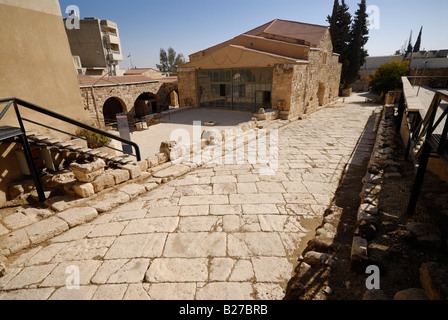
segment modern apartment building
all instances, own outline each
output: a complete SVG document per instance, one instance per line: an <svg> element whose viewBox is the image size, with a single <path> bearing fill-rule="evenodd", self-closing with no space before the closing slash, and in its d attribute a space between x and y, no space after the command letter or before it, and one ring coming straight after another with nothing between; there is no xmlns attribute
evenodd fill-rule
<svg viewBox="0 0 448 320"><path fill-rule="evenodd" d="M113 76L122 75L125 71L119 67L119 62L123 60L120 38L118 28L116 23L106 20L102 20L94 18L85 18L79 21L79 28L66 29L67 34L71 50L73 56L78 56L81 61L82 69L78 68L78 73L81 73L92 76L101 76L108 73Z"/></svg>

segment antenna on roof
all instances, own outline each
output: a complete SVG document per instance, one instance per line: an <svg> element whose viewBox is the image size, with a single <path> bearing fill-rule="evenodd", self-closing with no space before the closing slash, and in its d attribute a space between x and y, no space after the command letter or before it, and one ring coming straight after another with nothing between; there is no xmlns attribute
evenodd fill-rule
<svg viewBox="0 0 448 320"><path fill-rule="evenodd" d="M133 60L132 62L132 57L131 53L129 53L128 58L130 58L131 68L132 69L134 69Z"/></svg>

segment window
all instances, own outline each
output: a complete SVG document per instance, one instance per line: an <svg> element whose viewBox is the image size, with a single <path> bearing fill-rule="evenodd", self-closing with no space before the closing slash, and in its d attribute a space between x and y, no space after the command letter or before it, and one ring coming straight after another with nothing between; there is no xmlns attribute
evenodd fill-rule
<svg viewBox="0 0 448 320"><path fill-rule="evenodd" d="M258 105L263 106L267 108L271 108L271 97L273 74L273 68L240 68L242 69L198 70L199 101L200 107L215 108L222 108L255 112Z"/></svg>
<svg viewBox="0 0 448 320"><path fill-rule="evenodd" d="M244 84L240 84L238 89L239 89L238 91L239 97L246 97L246 86Z"/></svg>
<svg viewBox="0 0 448 320"><path fill-rule="evenodd" d="M225 84L221 84L220 87L220 97L225 97L226 95L226 86Z"/></svg>

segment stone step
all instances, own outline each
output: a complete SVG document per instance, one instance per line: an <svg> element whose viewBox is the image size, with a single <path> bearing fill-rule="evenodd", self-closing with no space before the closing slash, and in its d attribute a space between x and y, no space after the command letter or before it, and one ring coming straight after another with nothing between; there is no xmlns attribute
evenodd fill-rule
<svg viewBox="0 0 448 320"><path fill-rule="evenodd" d="M73 143L69 142L63 142L59 145L61 145L61 147L66 148L73 146Z"/></svg>
<svg viewBox="0 0 448 320"><path fill-rule="evenodd" d="M115 156L108 154L108 155L104 157L106 159L110 161L114 161L113 158L114 160Z"/></svg>
<svg viewBox="0 0 448 320"><path fill-rule="evenodd" d="M110 155L106 153L100 153L95 156L101 158L105 158Z"/></svg>
<svg viewBox="0 0 448 320"><path fill-rule="evenodd" d="M72 145L68 147L67 148L73 151L78 151L84 148L80 147L82 146Z"/></svg>
<svg viewBox="0 0 448 320"><path fill-rule="evenodd" d="M42 141L50 139L50 137L46 135L38 134L39 135L35 135L29 138L32 140L37 141Z"/></svg>
<svg viewBox="0 0 448 320"><path fill-rule="evenodd" d="M40 132L36 131L27 131L26 134L27 137L32 137L38 135L40 135Z"/></svg>
<svg viewBox="0 0 448 320"><path fill-rule="evenodd" d="M42 140L42 142L46 143L46 144L55 146L60 145L61 141L59 139L53 138L49 138L51 139Z"/></svg>
<svg viewBox="0 0 448 320"><path fill-rule="evenodd" d="M102 152L98 150L91 150L90 153L91 155L96 156L100 154Z"/></svg>

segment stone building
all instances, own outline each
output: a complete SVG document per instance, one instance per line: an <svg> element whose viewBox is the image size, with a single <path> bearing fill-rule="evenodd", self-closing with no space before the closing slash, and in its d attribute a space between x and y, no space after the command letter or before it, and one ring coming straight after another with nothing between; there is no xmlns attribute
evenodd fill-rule
<svg viewBox="0 0 448 320"><path fill-rule="evenodd" d="M147 115L161 112L165 110L169 109L171 103L170 95L177 90L177 77L162 77L152 78L142 75L129 75L113 77L105 77L101 79L84 75L78 75L78 80L85 109L89 111L92 119L95 123L102 127L106 124L116 122L116 114L121 113L126 113L131 123L143 118Z"/></svg>
<svg viewBox="0 0 448 320"><path fill-rule="evenodd" d="M333 47L328 27L277 19L225 42L190 55L190 61L178 68L179 100L181 106L189 105L202 108L213 108L255 112L261 108L278 110L281 119L290 119L314 111L319 107L333 101L338 97L342 65L338 61L339 55L333 52Z"/></svg>

